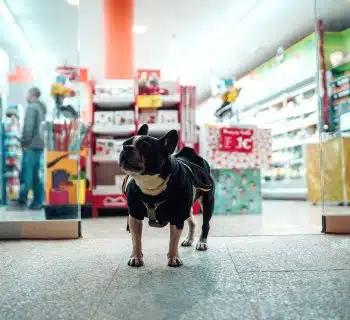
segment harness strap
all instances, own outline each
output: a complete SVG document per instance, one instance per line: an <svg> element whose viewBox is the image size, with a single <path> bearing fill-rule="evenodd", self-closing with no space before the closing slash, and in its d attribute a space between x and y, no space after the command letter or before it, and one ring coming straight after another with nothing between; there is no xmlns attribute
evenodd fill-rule
<svg viewBox="0 0 350 320"><path fill-rule="evenodd" d="M203 168L196 164L191 162L189 162L180 158L177 158L177 159L188 171L194 184L195 188L200 190L204 192L207 192L213 189L213 184L207 184L200 182L196 175L193 171L189 164L199 171L204 175L207 175L207 171L206 173Z"/></svg>
<svg viewBox="0 0 350 320"><path fill-rule="evenodd" d="M123 181L122 187L122 191L123 195L127 196L126 195L126 188L128 183L129 177L129 175L126 175Z"/></svg>
<svg viewBox="0 0 350 320"><path fill-rule="evenodd" d="M159 223L157 220L156 215L156 211L158 207L166 201L167 200L163 200L163 201L156 203L150 206L146 202L142 201L146 208L147 212L147 216L149 220L149 225L152 227L161 228L167 225L168 224L167 222L163 223Z"/></svg>

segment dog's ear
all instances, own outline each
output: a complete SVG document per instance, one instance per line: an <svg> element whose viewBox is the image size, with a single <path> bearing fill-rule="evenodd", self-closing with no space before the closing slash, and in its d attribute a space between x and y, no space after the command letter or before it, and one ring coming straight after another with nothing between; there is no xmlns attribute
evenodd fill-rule
<svg viewBox="0 0 350 320"><path fill-rule="evenodd" d="M161 138L159 140L161 146L166 153L168 155L172 154L175 150L177 146L179 138L176 130L171 130L165 135Z"/></svg>
<svg viewBox="0 0 350 320"><path fill-rule="evenodd" d="M148 135L148 131L149 129L147 124L143 124L138 130L137 135Z"/></svg>

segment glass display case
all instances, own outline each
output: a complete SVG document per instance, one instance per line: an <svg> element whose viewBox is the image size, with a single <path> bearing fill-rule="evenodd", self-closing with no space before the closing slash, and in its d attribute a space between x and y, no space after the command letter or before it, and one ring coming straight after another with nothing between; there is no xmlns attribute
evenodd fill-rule
<svg viewBox="0 0 350 320"><path fill-rule="evenodd" d="M83 143L88 124L80 119L81 108L87 108L81 103L82 89L87 80L87 74L79 69L78 36L78 7L72 6L62 1L52 11L51 4L45 2L35 13L35 19L31 10L23 10L21 2L12 1L0 2L0 27L2 31L0 37L0 63L1 149L1 175L0 239L31 239L78 238L80 234L81 205L85 203L85 196L87 181L85 166L86 149ZM62 32L57 32L57 26L60 26Z"/></svg>
<svg viewBox="0 0 350 320"><path fill-rule="evenodd" d="M317 31L316 29L317 40L318 90L319 94L318 98L320 115L319 119L320 127L319 144L308 145L308 166L314 169L308 176L309 192L308 196L311 201L322 204L322 215L323 231L327 233L350 233L350 110L350 22L349 18L350 8L348 1L340 1L341 5L333 8L336 12L341 7L343 11L337 20L330 21L331 14L325 10L321 0L316 0Z"/></svg>

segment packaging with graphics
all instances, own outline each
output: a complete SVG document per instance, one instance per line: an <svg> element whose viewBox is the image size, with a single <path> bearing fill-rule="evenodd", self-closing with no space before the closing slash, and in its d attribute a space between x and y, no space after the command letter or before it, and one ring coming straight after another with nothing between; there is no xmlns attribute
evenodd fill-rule
<svg viewBox="0 0 350 320"><path fill-rule="evenodd" d="M214 213L218 215L227 214L260 214L262 210L261 181L261 169L265 169L269 168L271 159L272 148L271 139L271 130L258 128L254 126L237 126L229 127L221 125L205 125L204 141L200 143L202 147L201 153L208 161L212 169L214 179L216 183L216 201Z"/></svg>
<svg viewBox="0 0 350 320"><path fill-rule="evenodd" d="M213 169L212 172L216 184L215 197L216 200L214 210L214 214L218 215L241 214L260 214L262 210L261 191L261 175L259 169L236 170L232 169Z"/></svg>

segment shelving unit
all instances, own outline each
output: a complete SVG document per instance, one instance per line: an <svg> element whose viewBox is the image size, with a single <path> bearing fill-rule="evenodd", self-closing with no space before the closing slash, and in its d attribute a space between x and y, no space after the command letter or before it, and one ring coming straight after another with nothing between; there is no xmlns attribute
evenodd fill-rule
<svg viewBox="0 0 350 320"><path fill-rule="evenodd" d="M134 80L110 80L95 86L94 90L95 94L93 99L92 118L92 127L90 143L91 163L92 213L93 218L98 216L98 209L103 208L127 208L127 204L121 189L121 183L124 177L122 174L118 164L120 148L123 140L136 134L136 122L135 95L136 89Z"/></svg>
<svg viewBox="0 0 350 320"><path fill-rule="evenodd" d="M330 123L329 124L329 132L341 132L345 133L350 131L350 66L349 62L332 69L332 76L329 82L331 89L329 116Z"/></svg>
<svg viewBox="0 0 350 320"><path fill-rule="evenodd" d="M160 137L173 128L179 132L180 140L179 147L190 146L195 147L196 143L195 118L195 87L181 87L177 82L159 81L159 87L166 90L167 94L158 96L138 95L139 91L135 80L111 80L95 86L95 92L92 113L93 123L90 142L91 160L92 216L97 218L99 208L127 209L127 203L121 189L124 177L118 163L123 140L136 134L139 127L146 122L149 126L149 134L156 137ZM151 97L157 100L155 106L151 102L147 103Z"/></svg>
<svg viewBox="0 0 350 320"><path fill-rule="evenodd" d="M252 105L242 108L239 115L240 123L245 124L256 125L261 128L269 128L272 132L272 155L271 170L263 170L263 179L262 190L264 198L283 199L306 199L307 193L304 148L305 144L318 140L318 123L319 117L317 105L317 99L316 84L313 79L310 79L276 94Z"/></svg>

